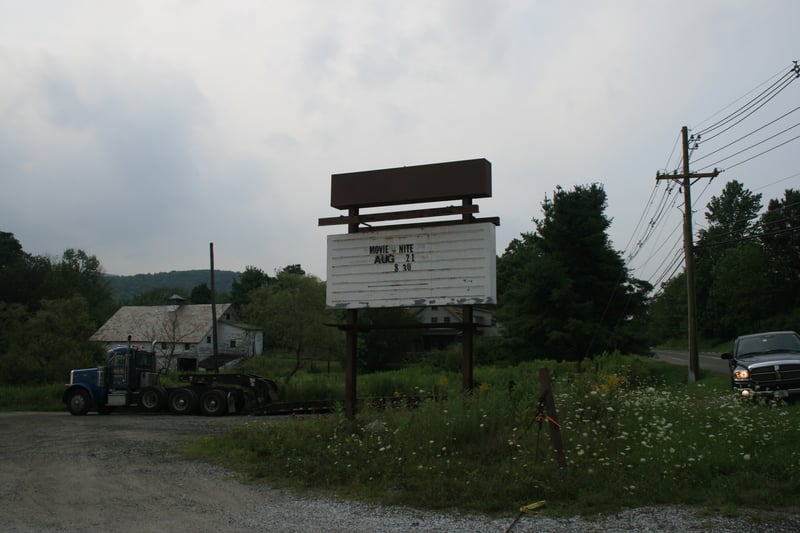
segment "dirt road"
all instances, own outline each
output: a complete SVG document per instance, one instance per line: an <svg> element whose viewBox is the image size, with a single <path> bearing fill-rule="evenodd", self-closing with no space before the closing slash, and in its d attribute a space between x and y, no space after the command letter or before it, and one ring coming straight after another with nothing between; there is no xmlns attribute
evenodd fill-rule
<svg viewBox="0 0 800 533"><path fill-rule="evenodd" d="M7 532L136 531L246 532L373 531L499 531L507 521L470 520L433 514L386 509L355 503L300 497L261 485L242 483L229 471L200 462L186 460L170 450L172 446L187 436L218 431L232 424L264 422L265 418L231 417L214 418L195 416L179 417L168 415L122 415L73 417L66 413L0 413L0 529Z"/></svg>

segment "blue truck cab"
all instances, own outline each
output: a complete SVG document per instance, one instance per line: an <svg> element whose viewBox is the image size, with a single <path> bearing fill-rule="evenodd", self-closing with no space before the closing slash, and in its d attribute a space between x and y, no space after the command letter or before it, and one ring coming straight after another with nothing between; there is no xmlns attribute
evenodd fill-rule
<svg viewBox="0 0 800 533"><path fill-rule="evenodd" d="M71 371L69 383L65 387L62 399L70 413L77 416L84 415L93 410L101 414L108 414L114 407L123 406L138 405L160 409L167 392L158 385L158 374L156 370L156 357L154 352L147 351L136 345L114 347L107 352L106 366L94 368L76 369Z"/></svg>

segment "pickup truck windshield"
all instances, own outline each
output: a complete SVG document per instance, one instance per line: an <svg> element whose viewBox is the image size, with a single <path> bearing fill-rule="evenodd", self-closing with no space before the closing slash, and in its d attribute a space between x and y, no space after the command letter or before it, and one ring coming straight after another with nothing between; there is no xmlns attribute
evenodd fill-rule
<svg viewBox="0 0 800 533"><path fill-rule="evenodd" d="M800 352L800 338L794 334L790 333L782 334L749 337L740 339L736 348L736 356L744 356L768 353L773 353L785 351L790 352Z"/></svg>

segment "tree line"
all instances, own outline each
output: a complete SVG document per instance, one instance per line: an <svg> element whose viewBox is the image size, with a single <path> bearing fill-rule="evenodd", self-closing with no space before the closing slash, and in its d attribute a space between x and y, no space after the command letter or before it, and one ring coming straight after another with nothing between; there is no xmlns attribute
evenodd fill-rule
<svg viewBox="0 0 800 533"><path fill-rule="evenodd" d="M681 272L657 288L631 275L619 251L614 250L608 236L607 197L601 183L557 189L541 203L541 216L532 219L534 228L512 240L497 260L498 305L494 310L502 336L476 339L477 363L515 363L532 357L579 361L604 352L647 354L651 346L686 337L686 280ZM800 311L800 192L788 188L783 198L771 200L762 214L762 198L732 180L718 197L712 197L704 213L708 226L700 230L695 248L700 335L709 342L727 341L739 334L769 329L797 329ZM65 380L69 370L101 359L99 348L86 339L118 309L97 257L72 248L55 258L29 255L12 233L0 232L0 383L44 383ZM230 284L230 291L217 294L217 302L231 302L242 320L263 329L265 348L291 354L296 372L307 359L342 361L345 341L335 325L344 322L343 312L325 308L325 282L292 264L271 275L250 265ZM406 359L419 331L376 330L359 335L358 360L362 372L392 368ZM189 290L169 287L153 289L124 302L130 305L161 305L175 291L192 303L210 303L211 291L205 282ZM360 322L397 323L415 320L404 309L370 309L359 312Z"/></svg>
<svg viewBox="0 0 800 533"><path fill-rule="evenodd" d="M68 249L58 258L27 254L12 233L0 232L0 381L7 384L30 383L49 383L66 380L69 369L84 366L102 355L98 346L87 341L100 324L110 317L116 307L102 275L100 263L97 258L80 250Z"/></svg>

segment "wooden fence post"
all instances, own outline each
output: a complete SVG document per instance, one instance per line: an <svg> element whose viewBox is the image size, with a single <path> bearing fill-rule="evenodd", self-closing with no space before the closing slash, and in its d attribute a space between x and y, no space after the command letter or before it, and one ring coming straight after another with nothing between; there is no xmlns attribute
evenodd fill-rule
<svg viewBox="0 0 800 533"><path fill-rule="evenodd" d="M539 379L542 389L542 397L544 401L548 429L558 464L563 468L567 466L560 429L560 423L559 423L548 370L545 368L539 368Z"/></svg>

